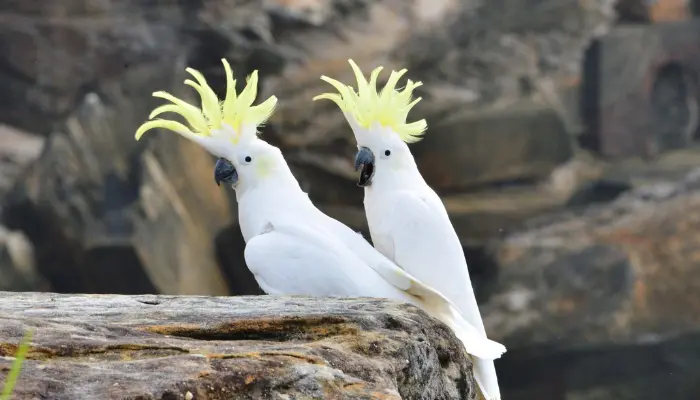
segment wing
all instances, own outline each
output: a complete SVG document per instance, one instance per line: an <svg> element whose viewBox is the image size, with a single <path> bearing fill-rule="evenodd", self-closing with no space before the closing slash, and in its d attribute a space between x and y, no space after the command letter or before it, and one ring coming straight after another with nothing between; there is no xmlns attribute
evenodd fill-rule
<svg viewBox="0 0 700 400"><path fill-rule="evenodd" d="M340 222L330 217L325 216L326 220L325 222L331 232L345 243L348 248L360 259L375 271L390 284L399 289L428 302L450 302L445 297L433 288L420 281L409 273L398 266L376 249L359 234Z"/></svg>
<svg viewBox="0 0 700 400"><path fill-rule="evenodd" d="M284 294L293 295L371 297L402 298L400 294L360 260L331 237L307 228L284 225L275 225L248 241L244 254L246 263L261 287L267 294Z"/></svg>
<svg viewBox="0 0 700 400"><path fill-rule="evenodd" d="M400 267L423 282L439 291L454 303L463 313L474 312L473 308L476 304L466 262L461 244L441 203L433 204L413 192L403 191L392 196L389 211L381 220L373 224L373 238L376 242L384 244L383 248L391 249L392 253L388 254Z"/></svg>
<svg viewBox="0 0 700 400"><path fill-rule="evenodd" d="M477 329L481 335L486 336L482 318L475 297L462 247L441 201L437 195L422 197L411 192L398 192L392 199L391 211L377 224L373 226L373 238L375 242L383 244L382 248L392 252L387 254L399 265L445 295L459 310L469 324ZM486 359L477 359L474 364L476 377L480 388L487 398L500 399L500 391L493 361Z"/></svg>
<svg viewBox="0 0 700 400"><path fill-rule="evenodd" d="M293 225L273 226L264 233L249 240L245 252L246 261L262 289L271 294L300 294L320 296L346 296L387 298L412 303L448 325L462 342L469 353L484 359L498 358L506 351L503 346L486 338L459 313L458 309L439 293L409 275L383 256L358 234L343 224L329 224L330 229L311 228ZM375 265L370 265L364 260L371 260ZM404 291L399 286L408 287Z"/></svg>

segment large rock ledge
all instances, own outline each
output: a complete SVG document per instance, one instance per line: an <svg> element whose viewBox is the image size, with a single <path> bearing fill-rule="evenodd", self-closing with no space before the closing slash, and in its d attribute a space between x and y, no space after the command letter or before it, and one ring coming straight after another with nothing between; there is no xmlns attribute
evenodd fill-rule
<svg viewBox="0 0 700 400"><path fill-rule="evenodd" d="M353 299L262 296L229 297L86 295L0 292L0 380L7 376L18 343L28 329L35 329L31 347L15 392L16 399L220 399L473 399L475 391L471 364L464 354L461 345L447 327L413 306L373 299Z"/></svg>

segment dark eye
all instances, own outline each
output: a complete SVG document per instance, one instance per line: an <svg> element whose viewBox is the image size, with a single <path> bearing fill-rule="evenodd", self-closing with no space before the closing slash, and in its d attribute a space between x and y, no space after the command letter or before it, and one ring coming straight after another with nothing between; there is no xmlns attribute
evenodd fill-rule
<svg viewBox="0 0 700 400"><path fill-rule="evenodd" d="M246 156L244 160L246 161L244 162L251 162L252 160L253 159L249 156Z"/></svg>
<svg viewBox="0 0 700 400"><path fill-rule="evenodd" d="M389 156L391 155L391 151L389 150L385 150L384 154L386 155L384 156Z"/></svg>

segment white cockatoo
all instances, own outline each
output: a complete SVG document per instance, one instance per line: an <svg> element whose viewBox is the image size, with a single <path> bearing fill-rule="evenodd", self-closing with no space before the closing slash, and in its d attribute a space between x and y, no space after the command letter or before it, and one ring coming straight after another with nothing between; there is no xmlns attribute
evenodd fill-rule
<svg viewBox="0 0 700 400"><path fill-rule="evenodd" d="M261 288L268 294L369 297L386 298L414 304L450 327L463 343L467 352L479 358L492 359L500 357L506 350L502 345L488 339L467 322L451 303L434 290L414 278L378 252L360 235L338 221L327 216L314 206L293 175L280 150L259 138L256 129L270 117L278 100L273 96L253 107L257 89L257 71L253 72L242 92L237 95L230 65L223 59L228 89L222 103L198 71L188 68L196 81L184 81L199 92L202 104L201 109L161 91L153 94L173 103L156 108L136 133L137 140L148 130L159 127L171 130L200 145L218 158L215 169L215 181L230 184L235 190L238 205L240 226L246 244L244 256L247 264ZM153 118L165 112L173 112L181 115L189 126L178 122Z"/></svg>
<svg viewBox="0 0 700 400"><path fill-rule="evenodd" d="M365 188L364 204L370 232L375 248L411 275L438 291L453 303L484 338L486 334L470 279L466 261L461 244L440 197L430 188L421 175L407 144L419 141L427 128L426 120L406 123L408 113L421 99L412 99L412 92L423 83L408 80L403 90L396 90L396 85L406 70L392 71L383 90L377 91L377 80L382 67L373 69L368 82L354 61L348 60L357 79L357 89L326 76L320 78L335 87L339 93L322 94L313 98L331 100L339 106L354 133L358 148L355 160L355 169L362 169L358 184ZM483 396L489 400L500 399L500 392L493 360L477 359L475 363L475 375Z"/></svg>

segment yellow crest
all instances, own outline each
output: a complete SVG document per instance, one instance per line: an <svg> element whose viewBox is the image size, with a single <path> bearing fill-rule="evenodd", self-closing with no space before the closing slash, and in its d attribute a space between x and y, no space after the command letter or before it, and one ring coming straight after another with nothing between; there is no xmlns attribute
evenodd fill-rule
<svg viewBox="0 0 700 400"><path fill-rule="evenodd" d="M156 128L168 129L188 138L196 140L202 138L211 137L213 132L222 130L225 124L232 128L233 132L228 132L229 140L234 144L240 140L244 126L256 127L264 123L271 115L277 103L277 98L272 96L262 103L256 106L251 106L257 95L258 74L257 69L250 75L243 91L238 95L235 88L236 82L233 78L233 73L227 61L222 59L226 75L227 87L225 100L221 103L200 72L191 68L185 70L194 77L197 82L188 79L183 82L197 91L201 99L201 108L196 107L164 91L154 92L153 96L167 100L172 103L158 107L151 112L149 120L140 126L135 135L137 141L146 131ZM154 118L165 112L170 112L178 114L183 117L188 126L176 121Z"/></svg>
<svg viewBox="0 0 700 400"><path fill-rule="evenodd" d="M377 92L377 79L383 67L377 67L371 73L368 82L359 68L353 60L349 60L357 81L357 90L334 79L324 76L320 78L335 87L339 93L327 93L316 96L312 100L327 99L336 103L344 113L353 117L360 126L369 130L373 123L377 123L394 131L405 143L413 143L421 140L427 126L425 119L411 123L406 123L408 113L422 98L411 100L412 92L423 83L409 80L403 90L395 90L399 79L405 74L407 70L392 71L386 84L381 92Z"/></svg>

